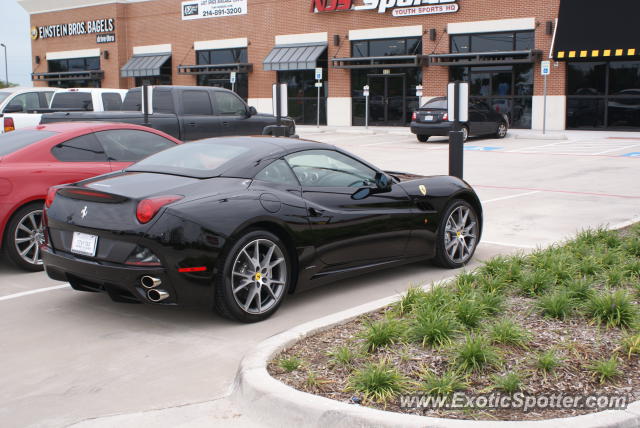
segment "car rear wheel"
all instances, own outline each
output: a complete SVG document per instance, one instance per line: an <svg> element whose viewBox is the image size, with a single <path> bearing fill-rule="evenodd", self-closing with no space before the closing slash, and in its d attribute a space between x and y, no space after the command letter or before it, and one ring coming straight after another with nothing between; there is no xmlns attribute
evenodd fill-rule
<svg viewBox="0 0 640 428"><path fill-rule="evenodd" d="M478 241L479 230L478 217L476 210L468 203L462 200L454 200L446 208L440 220L437 237L435 262L441 266L449 268L458 268L464 266L472 257L475 251Z"/></svg>
<svg viewBox="0 0 640 428"><path fill-rule="evenodd" d="M43 264L40 249L40 245L44 243L43 220L43 203L39 202L35 202L27 205L18 210L13 216L9 222L5 231L3 246L7 255L9 260L17 267L29 271L43 271Z"/></svg>
<svg viewBox="0 0 640 428"><path fill-rule="evenodd" d="M428 135L417 135L417 140L420 142L427 142L430 136Z"/></svg>
<svg viewBox="0 0 640 428"><path fill-rule="evenodd" d="M507 125L504 121L499 124L497 129L496 132L496 137L502 139L500 138L504 138L507 135L508 127Z"/></svg>
<svg viewBox="0 0 640 428"><path fill-rule="evenodd" d="M468 139L469 135L469 130L467 126L465 125L464 124L461 128L461 130L463 134L463 143L466 143Z"/></svg>
<svg viewBox="0 0 640 428"><path fill-rule="evenodd" d="M276 312L288 290L291 280L291 263L284 243L275 235L266 231L255 230L244 234L232 247L224 259L224 265L216 285L215 309L225 317L248 323L264 320Z"/></svg>

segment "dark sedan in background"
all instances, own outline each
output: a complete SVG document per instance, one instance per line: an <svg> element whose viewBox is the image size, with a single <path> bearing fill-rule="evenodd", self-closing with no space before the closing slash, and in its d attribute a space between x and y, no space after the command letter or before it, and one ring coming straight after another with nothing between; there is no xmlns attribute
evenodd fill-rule
<svg viewBox="0 0 640 428"><path fill-rule="evenodd" d="M411 132L416 134L418 141L425 142L432 136L448 136L452 126L452 122L449 122L447 112L448 106L446 97L438 97L427 102L419 109L413 113L411 125ZM504 138L507 134L509 121L507 115L495 111L489 107L489 105L482 101L476 101L470 100L469 109L469 121L462 125L463 137L464 142L470 135L477 136L489 135L499 138Z"/></svg>
<svg viewBox="0 0 640 428"><path fill-rule="evenodd" d="M211 305L224 316L247 322L259 321L275 313L286 293L387 267L428 259L448 268L462 267L471 259L479 241L482 227L482 205L472 188L462 180L448 176L425 177L384 171L332 145L294 139L262 137L225 137L189 143L157 153L124 170L50 190L45 206L46 244L43 248L44 267L51 278L69 282L75 290L107 292L113 300L166 305Z"/></svg>

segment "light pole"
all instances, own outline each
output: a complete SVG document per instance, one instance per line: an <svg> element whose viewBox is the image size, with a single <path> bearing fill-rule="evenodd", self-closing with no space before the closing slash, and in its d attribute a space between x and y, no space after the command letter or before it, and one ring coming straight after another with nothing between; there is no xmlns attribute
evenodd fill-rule
<svg viewBox="0 0 640 428"><path fill-rule="evenodd" d="M4 49L5 65L5 70L6 86L9 87L8 70L7 50L7 48L5 44L4 43L0 43L0 47L1 45Z"/></svg>

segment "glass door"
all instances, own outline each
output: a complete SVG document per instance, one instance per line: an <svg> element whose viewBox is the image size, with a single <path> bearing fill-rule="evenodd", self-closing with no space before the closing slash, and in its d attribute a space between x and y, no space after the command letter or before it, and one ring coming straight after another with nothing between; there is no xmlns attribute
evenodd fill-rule
<svg viewBox="0 0 640 428"><path fill-rule="evenodd" d="M404 74L373 74L367 76L370 90L369 103L369 124L381 126L396 126L405 124L406 112L406 78Z"/></svg>

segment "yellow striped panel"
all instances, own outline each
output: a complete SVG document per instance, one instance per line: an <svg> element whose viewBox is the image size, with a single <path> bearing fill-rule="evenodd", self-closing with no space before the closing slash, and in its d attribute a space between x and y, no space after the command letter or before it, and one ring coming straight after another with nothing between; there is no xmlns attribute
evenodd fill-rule
<svg viewBox="0 0 640 428"><path fill-rule="evenodd" d="M591 55L593 57L598 57L600 52L599 50L592 50Z"/></svg>
<svg viewBox="0 0 640 428"><path fill-rule="evenodd" d="M564 51L560 51L557 53L557 57L560 59L564 58L565 57L565 53Z"/></svg>
<svg viewBox="0 0 640 428"><path fill-rule="evenodd" d="M604 51L603 56L607 57L611 56L611 50L607 49L605 50Z"/></svg>
<svg viewBox="0 0 640 428"><path fill-rule="evenodd" d="M580 51L580 57L583 58L587 57L588 51L584 50L582 51Z"/></svg>
<svg viewBox="0 0 640 428"><path fill-rule="evenodd" d="M576 51L570 51L569 54L569 58L575 58L576 54Z"/></svg>
<svg viewBox="0 0 640 428"><path fill-rule="evenodd" d="M616 49L615 52L615 56L622 56L624 51L623 49Z"/></svg>
<svg viewBox="0 0 640 428"><path fill-rule="evenodd" d="M636 53L636 49L628 49L628 51L627 55L632 56L634 56Z"/></svg>

